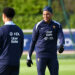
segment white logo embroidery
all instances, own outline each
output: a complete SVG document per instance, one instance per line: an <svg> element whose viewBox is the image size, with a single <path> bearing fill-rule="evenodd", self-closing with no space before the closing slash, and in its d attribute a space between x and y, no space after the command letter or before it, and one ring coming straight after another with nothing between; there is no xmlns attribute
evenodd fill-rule
<svg viewBox="0 0 75 75"><path fill-rule="evenodd" d="M13 36L13 32L10 32L9 35L12 36Z"/></svg>

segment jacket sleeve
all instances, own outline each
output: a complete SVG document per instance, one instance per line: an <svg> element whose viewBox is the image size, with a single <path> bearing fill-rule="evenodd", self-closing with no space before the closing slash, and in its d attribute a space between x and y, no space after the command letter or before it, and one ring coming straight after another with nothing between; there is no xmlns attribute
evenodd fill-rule
<svg viewBox="0 0 75 75"><path fill-rule="evenodd" d="M39 32L37 26L36 28L36 24L33 29L32 38L32 40L30 46L29 53L27 59L31 59L31 56L34 50L35 46L36 43L38 38Z"/></svg>
<svg viewBox="0 0 75 75"><path fill-rule="evenodd" d="M58 33L59 43L60 41L60 46L65 44L64 35L62 30L62 26L60 24L59 26Z"/></svg>
<svg viewBox="0 0 75 75"><path fill-rule="evenodd" d="M3 33L2 29L0 27L0 50L2 46L2 45Z"/></svg>
<svg viewBox="0 0 75 75"><path fill-rule="evenodd" d="M22 34L21 46L21 54L20 56L21 58L22 54L24 46L24 34Z"/></svg>

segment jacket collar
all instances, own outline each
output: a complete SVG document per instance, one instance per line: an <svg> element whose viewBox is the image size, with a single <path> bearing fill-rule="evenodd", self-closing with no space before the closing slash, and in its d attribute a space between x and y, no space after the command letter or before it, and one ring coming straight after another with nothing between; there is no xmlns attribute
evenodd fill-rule
<svg viewBox="0 0 75 75"><path fill-rule="evenodd" d="M12 22L14 21L7 21L7 23L6 21L4 25L16 25Z"/></svg>

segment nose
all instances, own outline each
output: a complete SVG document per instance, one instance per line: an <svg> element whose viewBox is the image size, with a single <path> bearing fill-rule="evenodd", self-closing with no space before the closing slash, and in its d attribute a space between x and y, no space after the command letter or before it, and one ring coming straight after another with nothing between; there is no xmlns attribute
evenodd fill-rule
<svg viewBox="0 0 75 75"><path fill-rule="evenodd" d="M47 15L44 15L44 17L47 17Z"/></svg>

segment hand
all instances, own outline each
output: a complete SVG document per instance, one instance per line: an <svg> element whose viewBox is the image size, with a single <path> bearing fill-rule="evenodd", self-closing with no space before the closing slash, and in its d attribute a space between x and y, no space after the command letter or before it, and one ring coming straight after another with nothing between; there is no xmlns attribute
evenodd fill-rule
<svg viewBox="0 0 75 75"><path fill-rule="evenodd" d="M31 64L33 64L32 60L27 60L27 66L30 67L31 67Z"/></svg>
<svg viewBox="0 0 75 75"><path fill-rule="evenodd" d="M62 53L64 50L64 46L62 44L59 48L59 53Z"/></svg>

